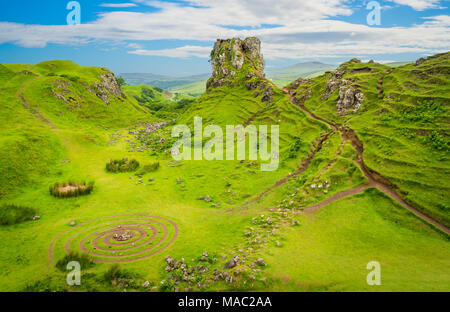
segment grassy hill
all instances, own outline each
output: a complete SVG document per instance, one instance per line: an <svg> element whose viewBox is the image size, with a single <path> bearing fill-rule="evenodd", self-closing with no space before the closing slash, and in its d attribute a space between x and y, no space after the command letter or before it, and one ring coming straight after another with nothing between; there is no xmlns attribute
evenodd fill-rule
<svg viewBox="0 0 450 312"><path fill-rule="evenodd" d="M206 80L201 80L199 81L194 82L186 84L185 84L170 88L170 91L176 93L180 93L189 95L195 97L201 96L206 90Z"/></svg>
<svg viewBox="0 0 450 312"><path fill-rule="evenodd" d="M112 73L103 68L82 67L67 61L54 61L31 65L0 65L0 118L4 126L0 130L0 263L0 291L15 291L218 291L448 291L450 283L448 236L409 210L391 191L396 192L410 204L442 223L448 224L449 164L448 135L449 53L396 68L351 60L333 71L310 79L299 79L283 90L263 76L263 62L257 38L235 39L217 41L211 54L213 71L204 94L194 101L187 96L144 85L120 87ZM203 130L210 124L225 129L225 125L280 125L279 168L274 171L260 171L261 160L173 160L170 149L175 139L170 135L174 125L187 125L191 130L196 116L203 118ZM92 193L81 197L57 198L49 194L49 186L70 181L95 181ZM67 286L65 264L73 259L83 263L81 286ZM382 282L381 286L368 286L366 263L377 260L381 264ZM138 166L132 171L125 165L116 172L109 172L110 164L124 164L131 160ZM387 178L393 185L380 188ZM38 218L29 218L35 210Z"/></svg>
<svg viewBox="0 0 450 312"><path fill-rule="evenodd" d="M299 86L295 93L299 103L318 116L335 123L352 128L364 144L364 159L367 166L392 181L407 201L412 203L428 214L448 225L450 224L449 203L450 186L448 178L450 171L449 162L450 158L449 141L449 94L450 89L449 72L449 53L429 58L421 64L409 64L392 69L384 65L356 62L348 62L340 66L338 70L344 73L340 79L348 80L354 88L358 88L364 95L364 105L355 113L340 115L335 107L339 97L339 89L335 90L328 98L323 98L327 91L327 82L332 79L332 73L315 78Z"/></svg>
<svg viewBox="0 0 450 312"><path fill-rule="evenodd" d="M180 86L195 83L201 81L205 81L209 78L209 74L204 74L182 77L174 77L161 75L157 75L149 73L124 73L120 75L126 80L127 84L132 85L150 85L158 87L164 89L171 89Z"/></svg>
<svg viewBox="0 0 450 312"><path fill-rule="evenodd" d="M5 197L21 186L37 183L45 175L58 174L60 161L66 156L61 146L65 131L73 131L79 139L96 142L98 138L97 127L123 127L139 120L153 118L133 99L128 99L110 79L112 74L104 68L86 68L69 61L52 61L31 65L22 65L14 64L0 65L1 95L0 104L2 123L0 150L1 159L0 164L0 196Z"/></svg>
<svg viewBox="0 0 450 312"><path fill-rule="evenodd" d="M129 96L135 99L140 105L149 109L156 117L163 118L176 118L188 108L195 101L195 97L189 95L184 93L172 92L167 91L155 86L142 85L132 86L123 86L124 92Z"/></svg>

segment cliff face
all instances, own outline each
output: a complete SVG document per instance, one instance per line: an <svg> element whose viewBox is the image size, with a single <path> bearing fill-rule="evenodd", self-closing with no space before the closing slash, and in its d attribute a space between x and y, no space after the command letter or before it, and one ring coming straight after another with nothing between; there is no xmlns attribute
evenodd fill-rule
<svg viewBox="0 0 450 312"><path fill-rule="evenodd" d="M264 61L261 52L261 43L259 39L255 37L251 37L244 40L237 38L223 40L223 39L217 40L211 53L212 73L212 77L208 80L207 89L211 87L219 87L227 84L232 87L236 85L240 81L249 80L253 77L264 79Z"/></svg>

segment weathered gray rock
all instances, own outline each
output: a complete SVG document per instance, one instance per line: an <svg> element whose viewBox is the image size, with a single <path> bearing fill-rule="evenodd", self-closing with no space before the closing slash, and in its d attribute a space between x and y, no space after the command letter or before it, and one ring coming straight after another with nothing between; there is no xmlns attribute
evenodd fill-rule
<svg viewBox="0 0 450 312"><path fill-rule="evenodd" d="M255 262L256 265L261 266L266 266L266 264L263 258L258 258Z"/></svg>
<svg viewBox="0 0 450 312"><path fill-rule="evenodd" d="M339 114L344 115L350 112L357 112L363 103L364 98L363 93L359 91L356 87L352 86L348 81L343 79L339 90L339 98L336 106Z"/></svg>
<svg viewBox="0 0 450 312"><path fill-rule="evenodd" d="M221 39L217 40L211 53L212 76L207 83L207 90L211 87L219 87L227 84L233 87L237 72L241 70L246 62L252 70L244 77L248 80L254 77L265 78L264 69L265 64L261 52L261 43L259 39L255 37L251 37L244 40L238 38L226 39ZM257 89L253 81L246 86L250 90Z"/></svg>
<svg viewBox="0 0 450 312"><path fill-rule="evenodd" d="M109 105L110 101L110 95L117 97L127 98L123 92L117 82L115 75L111 72L108 71L100 76L101 80L95 83L95 94L104 102Z"/></svg>

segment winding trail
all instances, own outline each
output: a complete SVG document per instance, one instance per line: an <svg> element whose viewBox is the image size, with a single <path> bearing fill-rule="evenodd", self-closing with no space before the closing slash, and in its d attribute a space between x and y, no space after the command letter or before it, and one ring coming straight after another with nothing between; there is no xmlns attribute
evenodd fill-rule
<svg viewBox="0 0 450 312"><path fill-rule="evenodd" d="M307 170L316 153L320 151L324 142L328 139L331 134L339 131L344 141L350 141L357 153L356 162L369 182L368 184L339 192L327 198L322 202L309 206L303 208L303 214L311 213L331 203L346 197L359 194L370 188L376 188L383 192L402 206L424 221L450 236L450 228L436 220L425 214L405 201L394 189L398 188L386 178L366 166L364 162L363 155L364 148L362 143L352 129L344 129L342 126L331 123L315 115L307 110L304 106L297 103L294 98L294 94L285 88L281 88L273 84L273 86L285 92L289 97L290 103L294 105L305 113L311 118L321 122L327 124L332 131L322 136L315 150L311 152L307 159L302 165L301 169L287 177L277 182L251 200L252 201L260 198L275 188L285 183L291 178L297 176Z"/></svg>

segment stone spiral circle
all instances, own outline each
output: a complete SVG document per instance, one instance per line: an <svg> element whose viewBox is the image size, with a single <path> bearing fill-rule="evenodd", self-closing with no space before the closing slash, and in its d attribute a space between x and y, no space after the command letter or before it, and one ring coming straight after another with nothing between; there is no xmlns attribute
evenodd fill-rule
<svg viewBox="0 0 450 312"><path fill-rule="evenodd" d="M50 263L54 262L55 250L63 249L66 253L75 252L86 254L95 262L101 262L116 263L136 261L150 257L161 252L170 246L176 239L178 235L178 227L176 223L166 218L154 216L142 215L120 215L100 218L85 222L71 228L57 235L51 243L48 251Z"/></svg>

